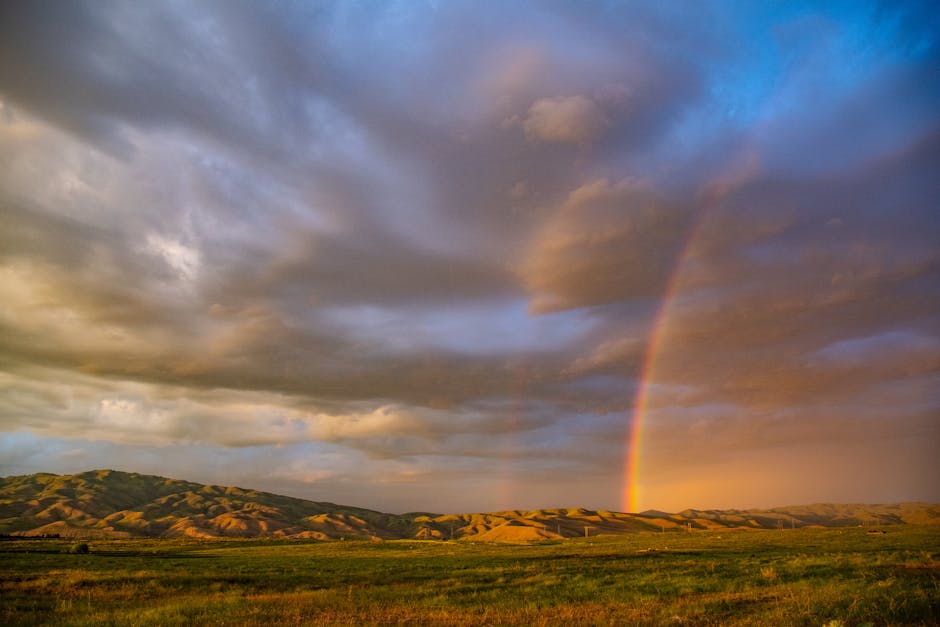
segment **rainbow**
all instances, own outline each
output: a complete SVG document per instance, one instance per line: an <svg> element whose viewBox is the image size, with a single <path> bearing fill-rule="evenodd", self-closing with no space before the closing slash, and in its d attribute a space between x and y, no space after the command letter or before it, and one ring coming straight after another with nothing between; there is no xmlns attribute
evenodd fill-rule
<svg viewBox="0 0 940 627"><path fill-rule="evenodd" d="M677 293L683 268L690 254L700 221L695 219L676 258L652 322L649 338L643 358L638 387L634 399L630 425L627 430L626 447L621 505L623 512L638 512L641 501L640 464L644 422L648 409L650 390L654 379L656 362L665 333L670 306Z"/></svg>
<svg viewBox="0 0 940 627"><path fill-rule="evenodd" d="M652 323L651 329L642 364L638 386L634 399L631 421L627 431L621 505L624 512L637 512L641 502L641 483L639 478L641 465L641 446L644 422L647 414L651 387L655 378L656 364L667 326L671 305L679 290L680 279L706 217L712 208L718 205L731 193L745 184L760 169L760 160L754 152L746 151L737 159L729 163L724 172L713 179L702 191L698 208L694 210L688 231L676 257Z"/></svg>

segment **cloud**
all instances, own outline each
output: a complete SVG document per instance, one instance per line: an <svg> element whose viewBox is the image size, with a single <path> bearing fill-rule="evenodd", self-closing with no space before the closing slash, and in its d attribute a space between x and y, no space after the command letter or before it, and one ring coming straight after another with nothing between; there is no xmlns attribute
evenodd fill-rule
<svg viewBox="0 0 940 627"><path fill-rule="evenodd" d="M601 134L609 123L598 106L592 100L580 95L566 97L543 98L532 104L522 124L525 135L528 140L578 144L589 143Z"/></svg>
<svg viewBox="0 0 940 627"><path fill-rule="evenodd" d="M520 267L520 275L534 297L530 306L534 313L589 306L624 300L634 300L654 297L662 292L682 249L692 216L689 210L657 196L653 188L646 182L628 179L611 183L606 179L597 179L573 190L536 237L527 257Z"/></svg>
<svg viewBox="0 0 940 627"><path fill-rule="evenodd" d="M797 4L787 8L694 6L694 21L660 5L509 5L482 9L475 3L304 6L238 3L152 6L37 2L0 8L0 374L4 383L0 420L8 441L49 453L59 469L108 460L155 470L167 454L194 478L290 485L307 497L313 485L341 502L347 493L366 506L425 507L423 493L457 506L456 495L473 495L474 509L501 506L572 503L582 495L617 509L625 446L641 376L647 375L648 481L664 490L683 485L670 468L713 468L714 486L733 486L732 457L744 466L769 450L796 452L822 437L843 443L831 468L801 453L801 477L846 491L845 482L823 479L828 468L857 469L879 438L885 462L913 473L932 450L924 441L937 410L938 266L937 162L936 11L928 3L864 10ZM565 474L592 476L589 492ZM5 472L34 467L21 456ZM382 495L369 490L383 477L390 480ZM891 500L888 486L871 498Z"/></svg>
<svg viewBox="0 0 940 627"><path fill-rule="evenodd" d="M928 358L940 352L940 342L937 338L907 331L888 331L872 336L848 339L835 342L817 351L816 356L826 362L844 363L854 365L866 365L878 361L900 357L906 360L919 353Z"/></svg>

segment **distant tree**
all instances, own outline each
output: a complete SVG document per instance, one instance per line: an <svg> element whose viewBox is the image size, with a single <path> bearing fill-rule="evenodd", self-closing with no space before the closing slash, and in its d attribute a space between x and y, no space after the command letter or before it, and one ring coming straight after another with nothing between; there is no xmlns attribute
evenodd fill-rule
<svg viewBox="0 0 940 627"><path fill-rule="evenodd" d="M89 545L85 542L81 542L72 545L69 552L73 554L88 554L90 551Z"/></svg>

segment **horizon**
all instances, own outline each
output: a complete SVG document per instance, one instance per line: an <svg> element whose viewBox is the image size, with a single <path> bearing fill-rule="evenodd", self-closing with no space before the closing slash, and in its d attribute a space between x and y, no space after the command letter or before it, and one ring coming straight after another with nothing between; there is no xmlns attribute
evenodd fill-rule
<svg viewBox="0 0 940 627"><path fill-rule="evenodd" d="M582 510L586 512L605 512L641 516L648 514L680 515L687 511L732 513L737 512L769 512L818 507L884 507L910 505L940 505L936 503L924 501L906 501L886 503L833 502L793 503L768 507L733 507L729 508L709 507L687 507L666 511L651 508L632 512L585 507L577 505L549 506L535 509L517 508L509 508L501 510L477 511L464 510L458 511L435 511L419 509L408 511L385 511L373 509L364 504L317 501L284 493L271 492L246 486L217 484L204 484L184 478L145 474L109 468L98 468L80 472L63 474L42 472L20 475L0 476L0 480L46 475L57 477L71 477L84 474L115 473L141 476L183 483L190 483L216 488L233 488L244 491L298 499L314 503L323 503L343 508L351 508L367 510L377 513L397 516L418 515L450 516L482 514L493 515L512 512L559 511Z"/></svg>
<svg viewBox="0 0 940 627"><path fill-rule="evenodd" d="M426 1L362 5L302 3L7 3L0 14L0 475L67 474L102 466L387 511L491 511L572 507L625 512L786 507L774 503L940 503L940 166L940 11L932 2L757 5L718 1L705 4L512 2L495 7Z"/></svg>

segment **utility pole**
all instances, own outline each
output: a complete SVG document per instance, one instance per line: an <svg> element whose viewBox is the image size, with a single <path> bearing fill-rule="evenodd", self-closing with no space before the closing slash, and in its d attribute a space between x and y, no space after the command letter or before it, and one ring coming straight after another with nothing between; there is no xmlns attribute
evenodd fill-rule
<svg viewBox="0 0 940 627"><path fill-rule="evenodd" d="M588 526L584 526L585 535L585 539L589 537L589 528Z"/></svg>

